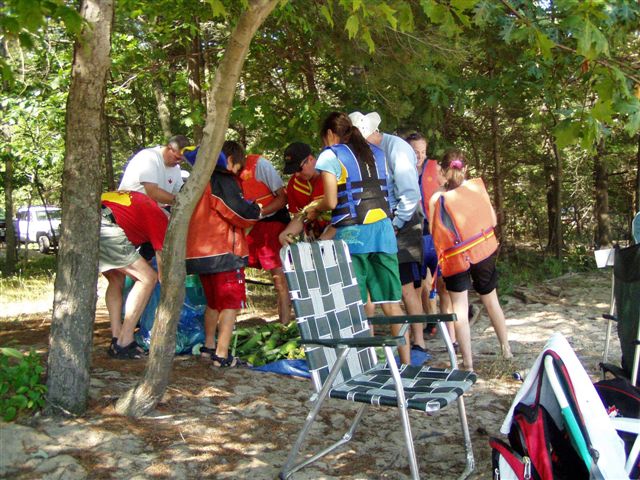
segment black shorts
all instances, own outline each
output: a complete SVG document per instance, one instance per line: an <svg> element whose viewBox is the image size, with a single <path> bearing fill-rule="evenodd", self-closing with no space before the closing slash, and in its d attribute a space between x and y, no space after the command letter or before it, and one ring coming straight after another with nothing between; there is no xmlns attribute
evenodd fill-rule
<svg viewBox="0 0 640 480"><path fill-rule="evenodd" d="M443 277L447 290L453 292L462 292L470 290L473 280L473 287L476 292L481 295L485 295L490 293L497 287L498 281L498 273L496 267L496 252L486 259L476 264L472 264L469 270L449 277Z"/></svg>
<svg viewBox="0 0 640 480"><path fill-rule="evenodd" d="M406 262L402 263L399 263L399 271L400 281L403 286L407 284L413 283L414 288L419 288L422 283L422 279L420 269L420 264L417 262Z"/></svg>

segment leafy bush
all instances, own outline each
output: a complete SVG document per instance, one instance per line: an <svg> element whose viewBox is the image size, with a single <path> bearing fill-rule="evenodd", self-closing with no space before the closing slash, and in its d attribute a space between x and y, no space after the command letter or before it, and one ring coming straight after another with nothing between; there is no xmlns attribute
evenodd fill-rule
<svg viewBox="0 0 640 480"><path fill-rule="evenodd" d="M16 418L24 410L36 410L44 406L45 400L46 387L42 382L44 368L41 364L40 356L34 351L24 354L14 348L0 348L0 414L6 422Z"/></svg>

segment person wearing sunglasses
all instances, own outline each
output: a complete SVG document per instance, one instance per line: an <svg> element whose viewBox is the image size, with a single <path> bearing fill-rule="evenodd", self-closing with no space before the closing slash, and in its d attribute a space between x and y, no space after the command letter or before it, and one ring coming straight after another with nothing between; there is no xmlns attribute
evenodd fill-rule
<svg viewBox="0 0 640 480"><path fill-rule="evenodd" d="M172 205L175 201L175 196L183 185L180 164L184 159L184 149L191 145L190 139L183 135L177 135L170 138L166 145L153 147L144 149L135 154L129 161L124 171L118 190L135 191L145 194L154 200L161 206Z"/></svg>

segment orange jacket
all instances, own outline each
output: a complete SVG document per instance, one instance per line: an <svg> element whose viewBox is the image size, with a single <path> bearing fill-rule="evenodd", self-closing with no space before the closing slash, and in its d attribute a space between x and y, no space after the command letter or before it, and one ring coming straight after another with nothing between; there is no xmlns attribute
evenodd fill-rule
<svg viewBox="0 0 640 480"><path fill-rule="evenodd" d="M276 197L266 184L256 179L256 168L260 155L255 154L251 154L246 156L246 164L239 176L241 181L242 190L245 198L250 201L254 201L263 207L264 207L273 201Z"/></svg>
<svg viewBox="0 0 640 480"><path fill-rule="evenodd" d="M188 273L208 274L234 270L245 267L248 262L248 247L244 229L255 224L259 217L260 211L256 204L247 202L242 196L241 189L237 178L230 173L215 170L203 195L196 206L190 221L186 247L186 265Z"/></svg>
<svg viewBox="0 0 640 480"><path fill-rule="evenodd" d="M419 180L421 191L423 211L425 212L425 218L430 219L429 208L429 200L434 193L439 190L441 186L438 179L438 165L436 160L428 159L423 163L422 171L419 176Z"/></svg>
<svg viewBox="0 0 640 480"><path fill-rule="evenodd" d="M432 229L433 238L443 277L448 277L468 270L471 264L476 264L487 258L497 250L498 244L494 231L493 212L488 193L481 178L475 178L467 181L457 188L443 193L435 204Z"/></svg>

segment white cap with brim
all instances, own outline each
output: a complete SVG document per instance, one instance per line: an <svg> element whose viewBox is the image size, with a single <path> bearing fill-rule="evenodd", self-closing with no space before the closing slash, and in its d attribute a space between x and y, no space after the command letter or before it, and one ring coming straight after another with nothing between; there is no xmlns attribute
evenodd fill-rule
<svg viewBox="0 0 640 480"><path fill-rule="evenodd" d="M349 114L349 118L350 118L354 126L358 128L365 139L367 139L370 135L378 130L378 127L381 122L381 116L376 112L371 112L365 115L360 112L356 111Z"/></svg>

